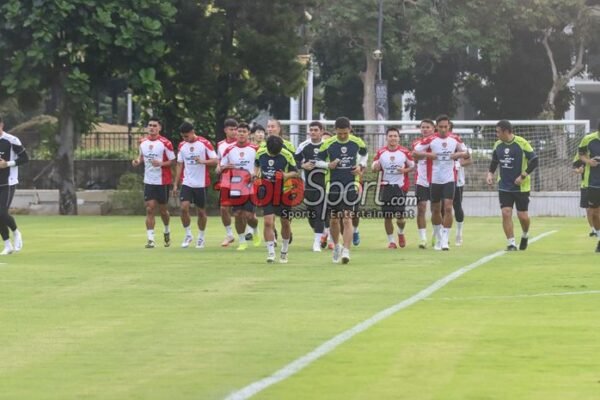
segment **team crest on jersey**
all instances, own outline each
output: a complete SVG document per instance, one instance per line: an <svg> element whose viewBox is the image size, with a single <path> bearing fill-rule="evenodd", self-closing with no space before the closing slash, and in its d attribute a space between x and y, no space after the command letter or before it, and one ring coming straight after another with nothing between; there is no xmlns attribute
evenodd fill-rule
<svg viewBox="0 0 600 400"><path fill-rule="evenodd" d="M347 147L343 146L342 148L341 146L341 152L344 154L346 154L348 150Z"/></svg>
<svg viewBox="0 0 600 400"><path fill-rule="evenodd" d="M395 160L395 156L391 156L390 159L393 163Z"/></svg>
<svg viewBox="0 0 600 400"><path fill-rule="evenodd" d="M194 146L190 147L190 152L193 152L194 151L194 147L192 147Z"/></svg>
<svg viewBox="0 0 600 400"><path fill-rule="evenodd" d="M315 147L313 150L313 151L315 155L319 153L319 148Z"/></svg>
<svg viewBox="0 0 600 400"><path fill-rule="evenodd" d="M269 166L272 167L274 166L274 160L269 160L268 163Z"/></svg>
<svg viewBox="0 0 600 400"><path fill-rule="evenodd" d="M239 154L240 158L243 158L245 154L244 152L240 152Z"/></svg>
<svg viewBox="0 0 600 400"><path fill-rule="evenodd" d="M443 142L442 145L443 148L446 148L447 146L447 142Z"/></svg>
<svg viewBox="0 0 600 400"><path fill-rule="evenodd" d="M508 148L507 147L504 151L506 155L507 153L507 156L510 152L510 149Z"/></svg>
<svg viewBox="0 0 600 400"><path fill-rule="evenodd" d="M154 147L151 143L149 146L149 150L153 150Z"/></svg>

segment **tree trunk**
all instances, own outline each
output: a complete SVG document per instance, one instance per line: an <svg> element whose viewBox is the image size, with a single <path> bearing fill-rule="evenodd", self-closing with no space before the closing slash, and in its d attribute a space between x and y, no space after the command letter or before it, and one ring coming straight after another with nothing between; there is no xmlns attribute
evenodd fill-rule
<svg viewBox="0 0 600 400"><path fill-rule="evenodd" d="M236 24L236 17L237 11L235 7L227 8L227 30L221 44L221 71L217 81L217 94L215 104L215 110L216 126L215 139L217 143L225 138L224 127L224 120L230 116L229 113L231 106L231 72L226 64L234 56L234 36Z"/></svg>
<svg viewBox="0 0 600 400"><path fill-rule="evenodd" d="M74 162L75 130L73 113L68 101L66 93L64 89L60 89L60 103L58 148L56 156L56 160L59 184L59 213L62 215L77 215L77 202L76 189L74 175ZM60 86L64 88L64 79Z"/></svg>
<svg viewBox="0 0 600 400"><path fill-rule="evenodd" d="M375 85L378 63L372 56L371 52L365 49L366 70L360 73L360 77L363 83L363 118L366 120L375 120L376 116L375 103L376 105L375 92Z"/></svg>

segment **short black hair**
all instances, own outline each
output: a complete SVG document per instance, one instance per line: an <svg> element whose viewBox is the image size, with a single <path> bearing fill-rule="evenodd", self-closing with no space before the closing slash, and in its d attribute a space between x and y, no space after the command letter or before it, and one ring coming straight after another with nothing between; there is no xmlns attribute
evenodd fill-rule
<svg viewBox="0 0 600 400"><path fill-rule="evenodd" d="M513 129L513 127L510 121L506 120L500 120L496 125L496 127L500 128L503 131L508 131L512 133Z"/></svg>
<svg viewBox="0 0 600 400"><path fill-rule="evenodd" d="M254 133L259 130L264 131L265 131L265 129L262 125L258 124L257 124L253 126L251 130L251 133Z"/></svg>
<svg viewBox="0 0 600 400"><path fill-rule="evenodd" d="M398 133L398 135L400 135L400 131L399 128L398 128L394 126L389 126L391 127L388 127L386 131L386 135L389 134L390 131L394 131Z"/></svg>
<svg viewBox="0 0 600 400"><path fill-rule="evenodd" d="M442 121L448 121L450 123L451 121L449 116L445 114L440 114L436 119L436 124L437 124Z"/></svg>
<svg viewBox="0 0 600 400"><path fill-rule="evenodd" d="M238 123L235 119L231 118L227 118L224 122L224 127L238 127Z"/></svg>
<svg viewBox="0 0 600 400"><path fill-rule="evenodd" d="M148 120L148 122L152 122L150 121L156 122L162 126L162 121L157 117L150 117Z"/></svg>
<svg viewBox="0 0 600 400"><path fill-rule="evenodd" d="M272 155L276 155L280 154L283 147L283 140L280 136L272 135L267 138L266 143L266 147L268 152Z"/></svg>
<svg viewBox="0 0 600 400"><path fill-rule="evenodd" d="M426 119L421 120L420 124L419 125L419 126L424 123L431 124L429 125L435 126L435 122L431 119L426 118Z"/></svg>
<svg viewBox="0 0 600 400"><path fill-rule="evenodd" d="M340 117L336 119L334 127L337 129L348 129L351 127L350 120L346 117Z"/></svg>
<svg viewBox="0 0 600 400"><path fill-rule="evenodd" d="M250 130L250 129L249 125L245 122L242 122L237 125L237 128L240 129L240 128Z"/></svg>
<svg viewBox="0 0 600 400"><path fill-rule="evenodd" d="M309 125L309 127L317 127L321 130L323 130L323 124L321 122L317 121L312 121Z"/></svg>
<svg viewBox="0 0 600 400"><path fill-rule="evenodd" d="M194 130L194 126L190 123L188 122L184 122L180 125L179 130L181 134L184 134L190 132Z"/></svg>

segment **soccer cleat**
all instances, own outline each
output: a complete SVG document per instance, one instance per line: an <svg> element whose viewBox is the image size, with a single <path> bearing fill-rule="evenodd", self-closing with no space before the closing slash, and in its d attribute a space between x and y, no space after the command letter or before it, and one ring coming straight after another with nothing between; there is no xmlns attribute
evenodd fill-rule
<svg viewBox="0 0 600 400"><path fill-rule="evenodd" d="M320 243L321 248L323 249L327 248L327 235L325 234L321 236Z"/></svg>
<svg viewBox="0 0 600 400"><path fill-rule="evenodd" d="M250 232L245 235L245 239L248 241L252 241L254 236L253 233Z"/></svg>
<svg viewBox="0 0 600 400"><path fill-rule="evenodd" d="M595 231L591 231L588 236L591 237L596 237L596 233ZM16 248L16 235L15 237L15 250Z"/></svg>
<svg viewBox="0 0 600 400"><path fill-rule="evenodd" d="M520 244L519 246L519 250L526 250L528 246L528 238L521 238Z"/></svg>
<svg viewBox="0 0 600 400"><path fill-rule="evenodd" d="M354 232L353 235L353 244L354 246L358 246L359 245L361 240L360 239L360 232Z"/></svg>
<svg viewBox="0 0 600 400"><path fill-rule="evenodd" d="M244 250L248 249L248 245L245 241L244 243L240 243L237 248L236 250L239 251L246 251Z"/></svg>
<svg viewBox="0 0 600 400"><path fill-rule="evenodd" d="M339 263L340 261L342 249L341 244L340 246L339 244L335 246L333 250L333 254L332 259L333 263Z"/></svg>
<svg viewBox="0 0 600 400"><path fill-rule="evenodd" d="M268 254L267 261L266 259L267 263L271 264L275 262L275 257L276 257L274 253L272 254Z"/></svg>
<svg viewBox="0 0 600 400"><path fill-rule="evenodd" d="M146 246L145 244L145 248L155 248L155 242L152 240L148 240Z"/></svg>
<svg viewBox="0 0 600 400"><path fill-rule="evenodd" d="M260 235L254 235L252 239L253 245L255 247L257 247L261 245L262 241Z"/></svg>
<svg viewBox="0 0 600 400"><path fill-rule="evenodd" d="M342 251L342 253L341 260L343 264L348 264L350 261L350 255L349 250L344 248Z"/></svg>
<svg viewBox="0 0 600 400"><path fill-rule="evenodd" d="M286 264L288 263L288 260L287 253L281 252L280 254L279 263Z"/></svg>
<svg viewBox="0 0 600 400"><path fill-rule="evenodd" d="M20 232L16 231L14 234L14 250L15 252L19 252L22 248L23 247L23 243L22 236Z"/></svg>
<svg viewBox="0 0 600 400"><path fill-rule="evenodd" d="M398 234L398 243L400 248L404 248L406 246L406 242L405 235L403 234Z"/></svg>
<svg viewBox="0 0 600 400"><path fill-rule="evenodd" d="M193 241L193 237L192 236L188 236L186 235L181 245L182 248L188 248Z"/></svg>
<svg viewBox="0 0 600 400"><path fill-rule="evenodd" d="M516 246L511 244L507 246L506 251L516 251L518 250Z"/></svg>
<svg viewBox="0 0 600 400"><path fill-rule="evenodd" d="M8 245L7 247L6 244L2 252L0 252L0 255L8 255L13 253L14 251L14 249L12 245Z"/></svg>
<svg viewBox="0 0 600 400"><path fill-rule="evenodd" d="M233 240L235 240L233 236L226 236L221 244L222 247L227 247L235 241Z"/></svg>
<svg viewBox="0 0 600 400"><path fill-rule="evenodd" d="M164 247L169 247L171 243L170 237L170 233L166 232L165 232L163 236L164 236Z"/></svg>
<svg viewBox="0 0 600 400"><path fill-rule="evenodd" d="M427 245L427 240L421 240L419 244L419 248L422 249L426 249Z"/></svg>
<svg viewBox="0 0 600 400"><path fill-rule="evenodd" d="M434 250L438 251L442 250L442 245L440 240L436 240L436 241L433 247Z"/></svg>
<svg viewBox="0 0 600 400"><path fill-rule="evenodd" d="M449 247L447 244L446 246L442 246L442 251L449 251Z"/></svg>
<svg viewBox="0 0 600 400"><path fill-rule="evenodd" d="M201 249L205 248L205 242L203 238L198 238L196 244L196 249Z"/></svg>
<svg viewBox="0 0 600 400"><path fill-rule="evenodd" d="M397 247L396 243L392 242L391 241L388 245L388 249L397 249Z"/></svg>
<svg viewBox="0 0 600 400"><path fill-rule="evenodd" d="M320 252L322 251L321 247L321 243L319 242L314 242L313 245L312 251L315 252Z"/></svg>
<svg viewBox="0 0 600 400"><path fill-rule="evenodd" d="M456 237L455 245L458 247L462 246L463 240L462 241L462 236L458 235Z"/></svg>

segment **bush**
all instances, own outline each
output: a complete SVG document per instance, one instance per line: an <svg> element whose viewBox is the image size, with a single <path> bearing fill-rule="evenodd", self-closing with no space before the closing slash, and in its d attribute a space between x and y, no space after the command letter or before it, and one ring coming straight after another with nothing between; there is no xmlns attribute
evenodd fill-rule
<svg viewBox="0 0 600 400"><path fill-rule="evenodd" d="M145 215L145 209L143 191L144 188L143 179L140 175L133 173L125 173L120 177L117 189L111 197L112 208L111 212L114 214L129 215Z"/></svg>
<svg viewBox="0 0 600 400"><path fill-rule="evenodd" d="M75 151L75 160L87 160L91 159L98 160L130 160L136 158L138 154L138 150L136 149L131 151L125 150L114 150L92 149L87 149L85 150L79 149Z"/></svg>

